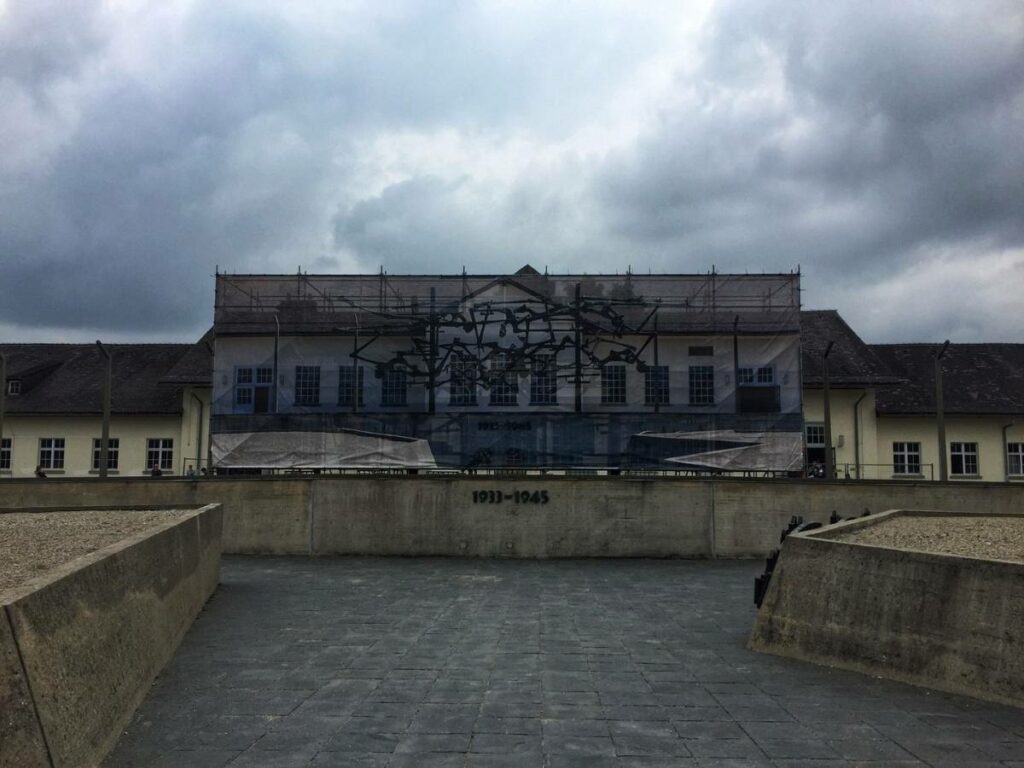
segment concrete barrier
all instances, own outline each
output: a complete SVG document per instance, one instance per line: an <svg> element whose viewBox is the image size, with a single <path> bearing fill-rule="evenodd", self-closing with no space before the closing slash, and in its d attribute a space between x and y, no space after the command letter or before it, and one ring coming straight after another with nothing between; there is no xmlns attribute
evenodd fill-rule
<svg viewBox="0 0 1024 768"><path fill-rule="evenodd" d="M0 678L0 715L5 727L0 742L0 765L70 767L97 765L113 745L154 679L170 659L190 625L218 583L221 545L222 517L219 505L209 505L191 514L76 559L45 576L0 595L3 614L0 624L0 669L14 669L14 674Z"/></svg>
<svg viewBox="0 0 1024 768"><path fill-rule="evenodd" d="M25 768L50 768L49 758L25 674L6 612L0 612L0 766L17 766Z"/></svg>
<svg viewBox="0 0 1024 768"><path fill-rule="evenodd" d="M892 508L986 509L995 513L1024 512L1024 484L746 479L621 476L549 476L431 475L404 476L219 477L205 479L151 478L9 479L0 481L0 507L81 505L194 506L215 501L224 507L224 552L246 554L357 554L550 557L642 556L659 557L761 557L778 544L778 533L793 514L824 521L833 510L845 517Z"/></svg>
<svg viewBox="0 0 1024 768"><path fill-rule="evenodd" d="M827 538L835 533L872 525L898 514L932 514L894 511L787 537L747 646L754 650L852 670L988 700L1024 706L1024 564L880 547Z"/></svg>
<svg viewBox="0 0 1024 768"><path fill-rule="evenodd" d="M593 556L670 557L704 557L709 551L712 519L709 493L701 484L682 486L651 481L608 481L595 484L593 479L563 478L477 478L455 480L427 478L405 481L328 479L317 483L313 500L312 545L314 554L445 555L536 558Z"/></svg>

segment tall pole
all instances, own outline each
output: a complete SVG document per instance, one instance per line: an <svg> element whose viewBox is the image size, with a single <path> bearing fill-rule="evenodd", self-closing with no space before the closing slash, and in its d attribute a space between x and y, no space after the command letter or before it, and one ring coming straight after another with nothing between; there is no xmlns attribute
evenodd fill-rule
<svg viewBox="0 0 1024 768"><path fill-rule="evenodd" d="M1009 481L1011 476L1010 469L1010 459L1008 447L1008 430L1014 426L1015 422L1012 421L1002 427L1002 451L1004 459L1004 480ZM0 400L0 427L2 427L2 400Z"/></svg>
<svg viewBox="0 0 1024 768"><path fill-rule="evenodd" d="M279 409L278 397L279 377L278 364L279 366L279 349L280 329L279 316L275 313L274 317L275 323L275 331L273 355L273 400L274 398L273 408L275 415Z"/></svg>
<svg viewBox="0 0 1024 768"><path fill-rule="evenodd" d="M741 412L740 390L739 369L738 327L740 319L739 315L734 316L733 331L733 361L734 365L733 374L733 382L735 390L735 397L736 403L735 410L736 414Z"/></svg>
<svg viewBox="0 0 1024 768"><path fill-rule="evenodd" d="M855 471L857 480L862 479L860 456L860 403L868 396L866 391L855 401L853 410L854 420L854 447Z"/></svg>
<svg viewBox="0 0 1024 768"><path fill-rule="evenodd" d="M655 310L654 319L654 327L653 350L655 370L660 371L659 344L658 325L658 316ZM655 413L660 413L660 393L656 392L656 396L654 399L654 407ZM654 381L660 385L660 382L656 377ZM667 386L668 377L666 375L666 390ZM660 372L654 375L660 376Z"/></svg>
<svg viewBox="0 0 1024 768"><path fill-rule="evenodd" d="M436 309L436 288L432 286L430 290L430 309L428 330L429 360L428 373L429 377L428 388L428 409L430 414L434 414L436 407L437 366L438 339Z"/></svg>
<svg viewBox="0 0 1024 768"><path fill-rule="evenodd" d="M575 373L575 412L582 412L582 355L581 346L582 342L581 323L581 286L578 282L575 287L574 319L575 333L574 365Z"/></svg>
<svg viewBox="0 0 1024 768"><path fill-rule="evenodd" d="M105 370L102 389L102 410L103 408L100 446L99 465L98 470L100 478L106 478L108 474L109 444L109 434L111 410L112 364L111 355L98 339L96 343L98 350L105 359Z"/></svg>
<svg viewBox="0 0 1024 768"><path fill-rule="evenodd" d="M829 341L823 354L822 359L824 414L825 448L825 478L831 480L835 478L834 466L834 459L832 451L832 431L830 401L830 381L829 362L828 358L834 342Z"/></svg>
<svg viewBox="0 0 1024 768"><path fill-rule="evenodd" d="M7 387L6 374L6 356L0 351L0 445L2 445L3 439L3 434L5 410L5 400Z"/></svg>
<svg viewBox="0 0 1024 768"><path fill-rule="evenodd" d="M201 472L203 458L202 451L204 436L205 406L201 398L196 395L194 391L190 391L191 398L197 402L199 406L199 416L197 432L196 455L197 472Z"/></svg>
<svg viewBox="0 0 1024 768"><path fill-rule="evenodd" d="M943 393L943 385L941 361L951 342L947 339L935 355L934 362L935 390L939 464L939 482L948 482L948 476Z"/></svg>

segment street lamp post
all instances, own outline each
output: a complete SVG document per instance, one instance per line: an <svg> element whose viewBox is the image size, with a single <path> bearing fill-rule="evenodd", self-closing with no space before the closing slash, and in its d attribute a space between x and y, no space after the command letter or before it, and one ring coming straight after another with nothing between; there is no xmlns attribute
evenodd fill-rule
<svg viewBox="0 0 1024 768"><path fill-rule="evenodd" d="M825 473L826 479L832 480L835 476L834 459L832 451L832 428L830 402L830 384L829 357L834 341L829 341L822 356L823 394L825 443Z"/></svg>
<svg viewBox="0 0 1024 768"><path fill-rule="evenodd" d="M111 404L112 370L112 358L108 351L98 339L96 343L98 350L105 359L105 371L102 388L102 421L98 472L100 478L106 478L108 474L109 442L109 436Z"/></svg>
<svg viewBox="0 0 1024 768"><path fill-rule="evenodd" d="M2 447L5 410L5 401L7 385L6 378L6 356L0 351L0 445Z"/></svg>
<svg viewBox="0 0 1024 768"><path fill-rule="evenodd" d="M941 361L951 342L947 339L934 356L935 394L939 457L939 482L948 482L945 421L944 416L943 383Z"/></svg>

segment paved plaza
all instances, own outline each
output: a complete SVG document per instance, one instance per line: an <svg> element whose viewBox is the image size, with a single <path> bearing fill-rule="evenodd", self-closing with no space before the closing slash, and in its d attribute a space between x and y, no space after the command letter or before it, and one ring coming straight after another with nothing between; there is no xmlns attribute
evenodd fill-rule
<svg viewBox="0 0 1024 768"><path fill-rule="evenodd" d="M1024 768L1024 711L849 673L749 652L743 647L753 620L752 581L763 563L623 560L523 561L428 559L226 557L218 590L105 763L109 766L261 766L283 768L302 766L633 768L916 766Z"/></svg>

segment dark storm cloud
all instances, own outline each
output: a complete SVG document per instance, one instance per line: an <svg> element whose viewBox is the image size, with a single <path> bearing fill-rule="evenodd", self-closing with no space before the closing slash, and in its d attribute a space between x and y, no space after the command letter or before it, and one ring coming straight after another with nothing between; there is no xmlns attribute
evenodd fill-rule
<svg viewBox="0 0 1024 768"><path fill-rule="evenodd" d="M719 10L691 96L664 113L660 124L635 146L615 156L600 172L597 186L613 231L625 239L667 245L692 263L710 259L726 270L802 263L813 281L844 284L851 293L921 260L923 246L964 245L964 259L983 240L986 248L1021 248L1024 243L1024 90L1024 39L1021 6L1008 3L895 3L891 4L732 2ZM930 295L923 302L939 302L964 290L952 280L940 296ZM810 294L830 295L812 285ZM1020 281L1019 269L1005 276ZM995 332L1011 333L1008 323ZM920 304L922 296L903 298Z"/></svg>
<svg viewBox="0 0 1024 768"><path fill-rule="evenodd" d="M358 267L380 260L380 253L333 254L331 214L350 197L351 174L360 149L380 131L431 130L453 125L498 127L525 120L540 134L558 137L566 114L602 98L604 74L636 49L641 29L622 13L619 32L608 33L614 14L596 8L577 35L578 12L523 10L505 24L468 4L437 2L309 8L223 2L150 10L82 2L70 4L8 3L0 19L3 40L0 94L8 96L0 138L21 149L0 167L0 258L4 271L0 326L86 327L158 334L200 330L211 316L211 272L216 263L231 270L292 270L296 264ZM575 92L553 94L553 74L573 67ZM394 262L414 265L415 253L400 253Z"/></svg>
<svg viewBox="0 0 1024 768"><path fill-rule="evenodd" d="M513 6L445 2L261 4L254 2L140 3L38 2L0 5L0 330L76 329L158 338L199 333L211 318L213 266L235 271L376 270L399 272L513 270L527 261L561 270L780 270L802 265L810 304L836 306L873 338L1007 337L1014 333L1008 298L1024 289L1024 15L1017 2L718 2L702 26L680 24L679 4L520 3ZM984 302L962 301L973 290Z"/></svg>

